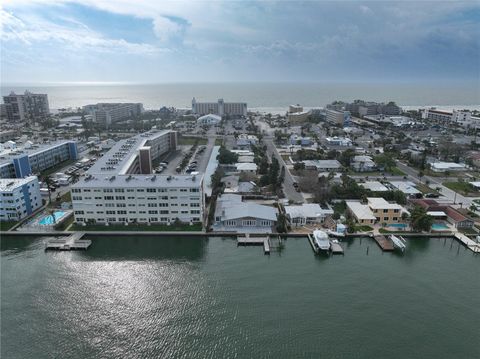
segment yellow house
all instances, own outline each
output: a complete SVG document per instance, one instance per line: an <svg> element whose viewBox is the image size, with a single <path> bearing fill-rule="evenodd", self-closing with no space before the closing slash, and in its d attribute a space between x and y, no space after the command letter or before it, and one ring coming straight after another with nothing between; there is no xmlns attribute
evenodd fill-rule
<svg viewBox="0 0 480 359"><path fill-rule="evenodd" d="M400 222L401 216L404 209L401 205L395 203L391 203L387 202L384 198L378 197L371 197L367 199L367 204L376 218L376 223L387 223L387 224Z"/></svg>

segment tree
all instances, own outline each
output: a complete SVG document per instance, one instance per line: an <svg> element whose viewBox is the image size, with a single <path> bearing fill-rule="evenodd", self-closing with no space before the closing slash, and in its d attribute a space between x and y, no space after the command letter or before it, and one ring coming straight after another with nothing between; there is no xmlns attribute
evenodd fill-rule
<svg viewBox="0 0 480 359"><path fill-rule="evenodd" d="M417 205L412 209L410 216L410 221L412 229L417 232L430 231L431 227L433 223L433 217L427 214L426 209Z"/></svg>
<svg viewBox="0 0 480 359"><path fill-rule="evenodd" d="M221 181L224 175L224 172L219 166L211 177L211 179L212 195L216 195L220 193L223 189L223 185L222 181Z"/></svg>
<svg viewBox="0 0 480 359"><path fill-rule="evenodd" d="M296 162L293 167L295 171L304 170L305 168L305 164L302 162Z"/></svg>
<svg viewBox="0 0 480 359"><path fill-rule="evenodd" d="M375 160L376 164L381 168L383 168L387 171L391 171L394 166L395 168L395 160L388 154L381 154L377 156L376 155Z"/></svg>
<svg viewBox="0 0 480 359"><path fill-rule="evenodd" d="M287 229L287 220L285 214L281 213L280 213L277 218L277 222L276 229L278 233L286 233Z"/></svg>
<svg viewBox="0 0 480 359"><path fill-rule="evenodd" d="M48 190L49 202L50 203L52 202L51 195L51 187L53 183L53 182L50 176L46 176L44 179L44 181L46 185Z"/></svg>
<svg viewBox="0 0 480 359"><path fill-rule="evenodd" d="M218 154L217 159L221 164L232 164L237 162L238 158L238 154L232 152L227 149L223 146L221 146Z"/></svg>

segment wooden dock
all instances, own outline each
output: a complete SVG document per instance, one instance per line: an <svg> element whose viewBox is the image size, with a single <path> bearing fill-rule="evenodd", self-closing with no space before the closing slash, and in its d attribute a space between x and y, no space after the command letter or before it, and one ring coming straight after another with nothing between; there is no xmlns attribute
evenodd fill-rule
<svg viewBox="0 0 480 359"><path fill-rule="evenodd" d="M65 238L54 238L56 237L48 238L45 242L45 250L58 250L62 251L77 250L84 250L88 249L91 244L91 240L87 240L81 239L85 234L85 232L76 232Z"/></svg>
<svg viewBox="0 0 480 359"><path fill-rule="evenodd" d="M378 235L373 237L375 241L383 251L393 251L394 249L394 247L392 241L386 238L386 237L382 235Z"/></svg>
<svg viewBox="0 0 480 359"><path fill-rule="evenodd" d="M460 232L456 232L454 235L455 238L462 243L469 249L475 253L480 253L480 243L478 243L461 233Z"/></svg>
<svg viewBox="0 0 480 359"><path fill-rule="evenodd" d="M334 254L344 254L344 250L340 243L335 243L337 242L330 241L330 249L333 255Z"/></svg>
<svg viewBox="0 0 480 359"><path fill-rule="evenodd" d="M243 237L237 237L237 246L263 246L265 255L266 254L270 254L271 248L269 237L251 237L248 233Z"/></svg>

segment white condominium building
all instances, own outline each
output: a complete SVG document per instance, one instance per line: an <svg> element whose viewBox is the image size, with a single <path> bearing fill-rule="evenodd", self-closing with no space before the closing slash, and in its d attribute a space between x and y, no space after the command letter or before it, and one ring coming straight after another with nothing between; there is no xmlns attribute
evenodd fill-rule
<svg viewBox="0 0 480 359"><path fill-rule="evenodd" d="M42 205L42 200L38 178L35 176L31 176L19 179L0 179L0 221L18 221L30 215Z"/></svg>
<svg viewBox="0 0 480 359"><path fill-rule="evenodd" d="M177 139L175 131L167 130L163 131L153 131L132 137L118 142L87 171L87 175L78 182L72 186L72 200L75 218L78 223L115 224L138 223L156 223L169 224L177 220L187 223L198 223L203 221L204 198L203 193L203 175L195 173L188 175L158 175L152 174L152 161L176 148Z"/></svg>
<svg viewBox="0 0 480 359"><path fill-rule="evenodd" d="M92 116L94 122L102 125L107 127L112 124L132 117L140 115L143 111L143 104L139 103L97 103L99 104L89 105L83 106L83 110Z"/></svg>
<svg viewBox="0 0 480 359"><path fill-rule="evenodd" d="M216 102L206 103L208 102L197 102L195 98L193 98L192 103L192 112L195 114L202 115L213 114L221 116L227 115L236 116L247 116L247 103L236 103L226 102L222 99L220 99Z"/></svg>

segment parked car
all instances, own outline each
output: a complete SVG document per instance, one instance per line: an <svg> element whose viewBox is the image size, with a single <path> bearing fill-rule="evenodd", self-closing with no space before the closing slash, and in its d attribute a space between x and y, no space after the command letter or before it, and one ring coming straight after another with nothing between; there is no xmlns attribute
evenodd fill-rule
<svg viewBox="0 0 480 359"><path fill-rule="evenodd" d="M428 193L424 196L427 198L439 198L440 196L439 194L433 193Z"/></svg>

